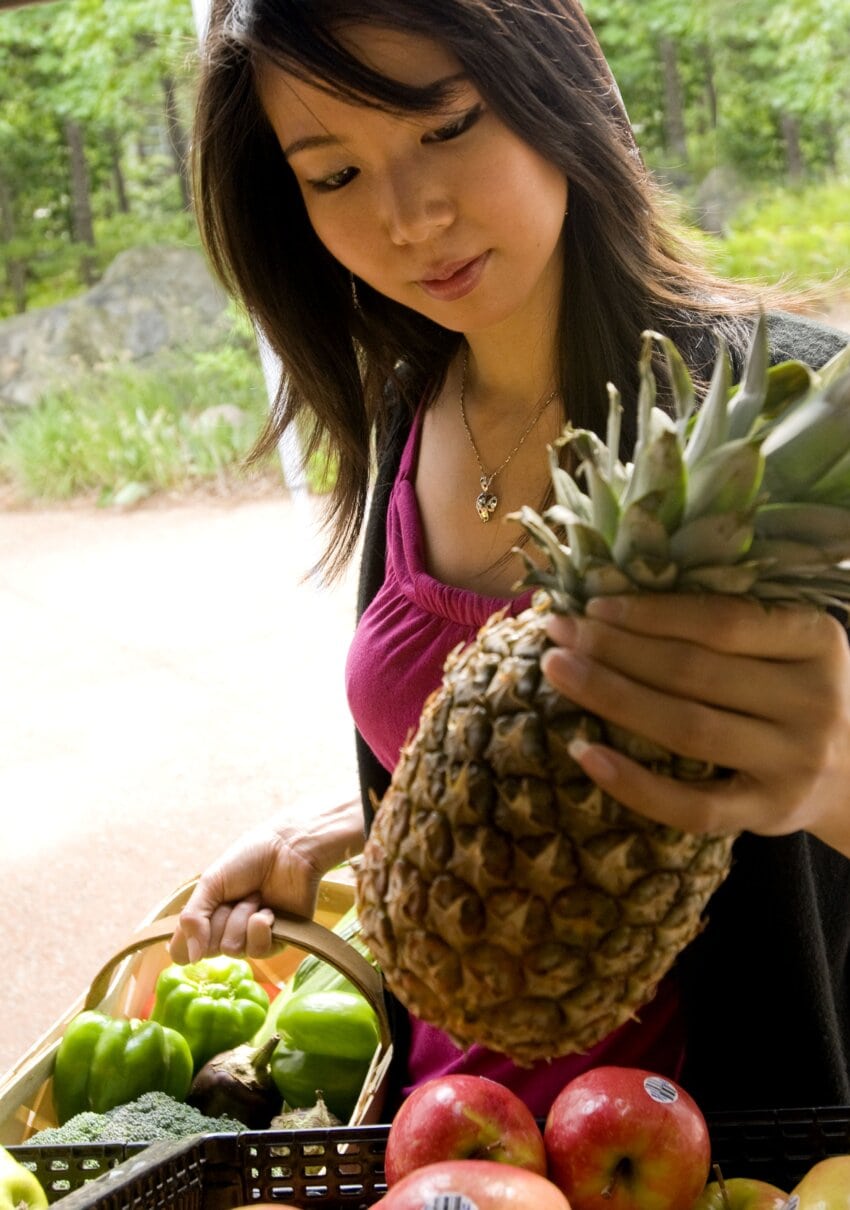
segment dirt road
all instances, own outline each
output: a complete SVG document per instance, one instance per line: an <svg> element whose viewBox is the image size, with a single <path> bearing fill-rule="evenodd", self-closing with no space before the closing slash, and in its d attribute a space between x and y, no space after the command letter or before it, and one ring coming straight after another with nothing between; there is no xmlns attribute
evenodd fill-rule
<svg viewBox="0 0 850 1210"><path fill-rule="evenodd" d="M344 653L353 618L351 582L324 592L299 583L319 547L313 521L284 496L238 503L203 502L120 513L81 508L0 513L0 905L6 956L0 1018L0 1074L63 1013L140 920L178 885L201 870L236 834L290 800L352 792L355 762L342 679Z"/></svg>

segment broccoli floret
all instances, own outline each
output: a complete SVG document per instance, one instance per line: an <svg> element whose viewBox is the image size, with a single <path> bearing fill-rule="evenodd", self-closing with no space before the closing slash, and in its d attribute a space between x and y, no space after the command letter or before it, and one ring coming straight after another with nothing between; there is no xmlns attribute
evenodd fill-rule
<svg viewBox="0 0 850 1210"><path fill-rule="evenodd" d="M48 1128L33 1134L27 1142L38 1145L58 1145L85 1142L149 1142L160 1139L180 1138L197 1133L229 1132L246 1130L245 1124L226 1116L212 1118L160 1091L146 1092L134 1101L109 1110L102 1114L84 1112L74 1116L61 1127Z"/></svg>
<svg viewBox="0 0 850 1210"><path fill-rule="evenodd" d="M144 1094L135 1101L108 1111L112 1138L119 1138L123 1141L145 1141L161 1138L179 1138L198 1133L225 1132L240 1131L246 1129L243 1123L226 1116L212 1118L186 1103L177 1101L164 1092L154 1091Z"/></svg>
<svg viewBox="0 0 850 1210"><path fill-rule="evenodd" d="M76 1115L61 1127L47 1128L37 1132L28 1139L28 1143L36 1142L41 1145L62 1144L72 1142L91 1142L100 1141L104 1122L104 1115L86 1111Z"/></svg>

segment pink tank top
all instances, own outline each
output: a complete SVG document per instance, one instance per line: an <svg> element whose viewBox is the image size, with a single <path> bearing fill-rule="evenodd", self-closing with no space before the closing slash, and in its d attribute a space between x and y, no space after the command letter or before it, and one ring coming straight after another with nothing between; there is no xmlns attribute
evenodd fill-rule
<svg viewBox="0 0 850 1210"><path fill-rule="evenodd" d="M436 581L426 570L420 520L414 485L421 421L421 410L410 431L388 506L386 567L383 585L361 617L347 658L346 677L347 698L358 730L382 764L391 772L404 742L416 727L425 698L440 682L444 659L458 643L469 642L493 611L507 607L513 615L528 607L530 592L509 601L486 597ZM502 1055L476 1045L462 1052L439 1030L411 1017L411 1045L408 1057L408 1085L404 1092L437 1075L460 1072L484 1075L514 1089L536 1116L544 1116L558 1092L568 1081L586 1069L604 1064L636 1066L678 1079L684 1058L684 1035L675 979L668 975L638 1020L626 1023L590 1051L520 1069Z"/></svg>

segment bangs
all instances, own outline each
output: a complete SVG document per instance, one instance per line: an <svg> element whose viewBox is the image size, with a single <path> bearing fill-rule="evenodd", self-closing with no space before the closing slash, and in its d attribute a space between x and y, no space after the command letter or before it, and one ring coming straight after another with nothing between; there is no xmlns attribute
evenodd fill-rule
<svg viewBox="0 0 850 1210"><path fill-rule="evenodd" d="M434 38L433 26L424 21L416 21L416 5L406 11L398 4L371 0L367 3L299 0L252 0L251 4L235 3L222 31L223 38L247 51L253 63L263 62L275 66L290 75L343 100L392 113L435 113L459 91L466 72L421 86L405 83L372 69L338 39L341 31L354 25L365 25Z"/></svg>

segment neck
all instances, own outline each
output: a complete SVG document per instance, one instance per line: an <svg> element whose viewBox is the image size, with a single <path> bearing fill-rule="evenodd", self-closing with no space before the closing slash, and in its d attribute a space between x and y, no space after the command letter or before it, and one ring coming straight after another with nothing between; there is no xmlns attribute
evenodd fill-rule
<svg viewBox="0 0 850 1210"><path fill-rule="evenodd" d="M472 407L485 406L490 417L505 413L514 416L526 409L531 409L558 385L557 326L558 307L556 298L551 298L545 307L534 307L534 314L523 314L493 328L465 333L468 349L468 358L466 391ZM463 349L457 361L458 369L462 361Z"/></svg>
<svg viewBox="0 0 850 1210"><path fill-rule="evenodd" d="M461 379L464 358L467 362L465 389L467 404L472 411L485 410L491 421L500 416L512 418L534 411L541 401L558 387L558 380L555 358L540 347L518 354L515 348L506 349L473 337L468 342L470 348L461 350L457 365L458 385Z"/></svg>

